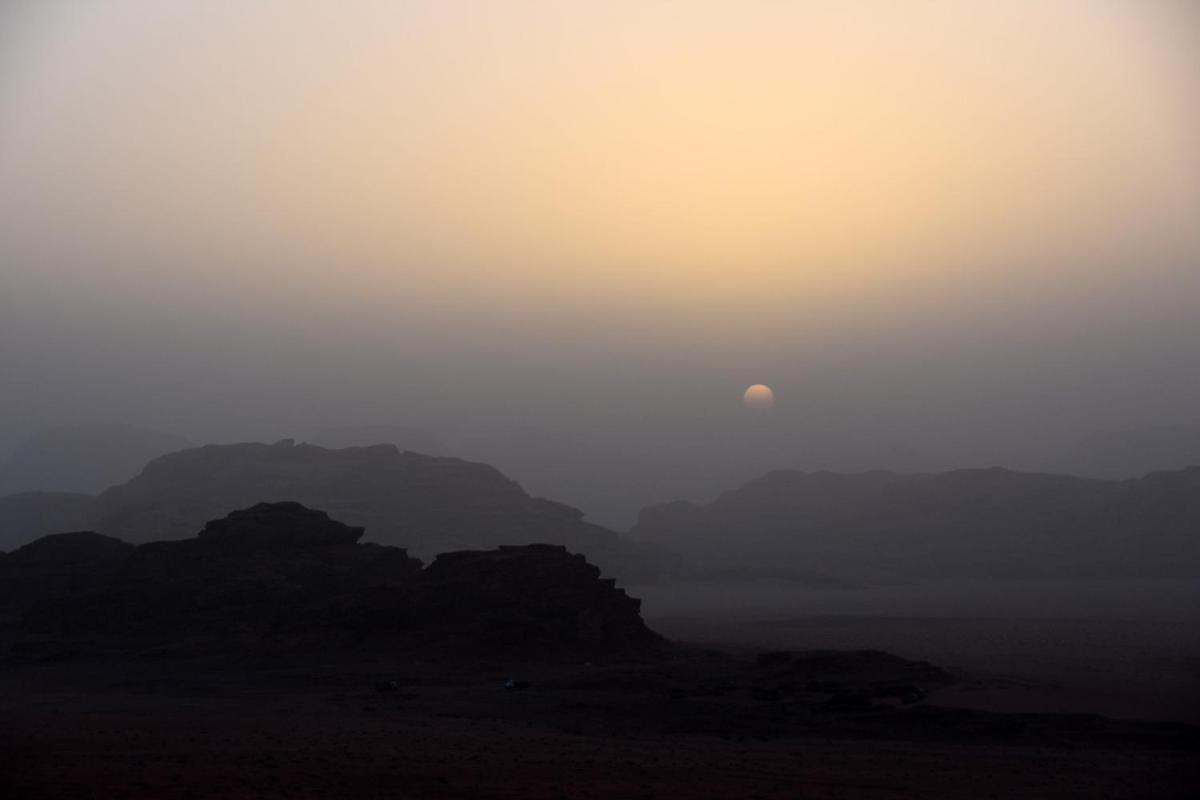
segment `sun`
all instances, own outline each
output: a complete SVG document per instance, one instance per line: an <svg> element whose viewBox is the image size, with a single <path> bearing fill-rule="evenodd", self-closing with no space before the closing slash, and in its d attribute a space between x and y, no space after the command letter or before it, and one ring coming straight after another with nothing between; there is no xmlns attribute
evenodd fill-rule
<svg viewBox="0 0 1200 800"><path fill-rule="evenodd" d="M775 400L775 395L773 390L768 386L764 384L755 384L748 387L743 394L743 402L746 407L752 410L761 411L769 410L773 407Z"/></svg>

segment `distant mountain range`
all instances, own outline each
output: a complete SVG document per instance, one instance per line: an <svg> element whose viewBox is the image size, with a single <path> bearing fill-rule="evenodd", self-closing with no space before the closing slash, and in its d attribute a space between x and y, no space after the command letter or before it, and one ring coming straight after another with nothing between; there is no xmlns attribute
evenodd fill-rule
<svg viewBox="0 0 1200 800"><path fill-rule="evenodd" d="M528 427L447 441L419 424L390 424L326 427L305 440L328 449L393 444L400 450L436 456L452 456L493 465L536 496L549 497L585 511L588 520L619 531L631 528L643 507L681 499L700 501L772 469L787 468L849 472L877 469L906 473L945 471L963 465L961 459L900 442L883 442L832 433L799 437L752 430L724 433L698 441L607 438ZM194 446L188 440L172 434L129 425L78 425L45 430L27 438L6 458L0 456L0 496L31 491L94 494L133 478L152 458ZM1101 430L1074 439L1016 444L1008 455L994 453L987 460L1023 470L1111 479L1141 477L1155 470L1173 470L1200 463L1200 425L1181 425Z"/></svg>
<svg viewBox="0 0 1200 800"><path fill-rule="evenodd" d="M772 576L810 580L873 581L901 579L1045 577L1200 577L1200 467L1151 474L1143 478L1111 481L993 469L909 475L886 472L848 473L776 471L755 479L707 504L680 502L646 508L630 534L635 539L679 553L683 572L692 576Z"/></svg>
<svg viewBox="0 0 1200 800"><path fill-rule="evenodd" d="M587 521L577 508L529 495L521 486L489 464L400 450L393 444L331 448L291 442L190 447L150 459L144 468L131 466L141 453L177 446L185 440L136 428L89 426L56 429L32 438L9 460L8 472L30 469L14 485L92 485L106 474L127 476L95 495L64 491L24 491L0 497L0 550L11 550L46 534L87 529L137 542L188 537L208 520L262 501L295 501L326 510L353 525L365 527L367 540L405 547L421 559L449 550L535 543L561 544L627 581L650 580L670 569L694 576L744 575L783 577L836 586L846 582L940 577L1197 575L1199 470L1165 471L1119 481L992 469L913 474L886 472L840 473L782 470L767 474L707 504L677 502L645 507L628 537ZM603 482L633 456L622 454L602 463L593 482L578 480L580 454L555 440L523 449L499 447L494 455L511 459L517 472L535 472L571 496L632 498L646 493L671 496L690 479L662 483L652 475L668 470L665 462L642 465L611 485ZM1096 472L1125 473L1133 457L1186 459L1192 451L1191 427L1107 434L1082 445L1078 455ZM441 441L416 427L372 426L326 430L318 438L329 443L368 441L381 437L436 451Z"/></svg>
<svg viewBox="0 0 1200 800"><path fill-rule="evenodd" d="M294 501L325 510L351 525L364 527L369 541L402 546L422 559L450 550L538 543L557 544L586 555L609 573L630 579L651 577L661 570L661 556L648 547L636 545L605 528L585 522L581 511L552 501L531 497L516 483L486 464L400 451L391 444L333 450L286 440L273 444L212 445L179 451L154 459L133 479L105 490L94 498L26 495L0 502L0 542L12 548L69 523L74 529L88 529L133 542L180 539L194 534L206 521L259 502Z"/></svg>
<svg viewBox="0 0 1200 800"><path fill-rule="evenodd" d="M1087 435L1078 440L1058 465L1063 471L1093 477L1117 479L1143 476L1153 471L1179 469L1192 465L1200 465L1200 427L1179 425L1106 430Z"/></svg>
<svg viewBox="0 0 1200 800"><path fill-rule="evenodd" d="M939 466L923 453L898 444L884 445L839 436L801 437L776 436L766 429L714 432L702 439L687 438L656 442L644 440L624 441L565 434L526 428L504 436L464 440L456 444L454 454L494 465L536 494L557 499L585 510L589 519L622 531L633 525L641 508L670 500L710 498L723 489L775 468L795 466L830 468L845 471L869 468L883 468L906 472L927 471Z"/></svg>

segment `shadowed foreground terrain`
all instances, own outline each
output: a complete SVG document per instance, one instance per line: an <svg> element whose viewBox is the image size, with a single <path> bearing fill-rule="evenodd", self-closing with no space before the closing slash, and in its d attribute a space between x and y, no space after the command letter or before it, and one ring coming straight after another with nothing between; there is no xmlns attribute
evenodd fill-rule
<svg viewBox="0 0 1200 800"><path fill-rule="evenodd" d="M617 735L587 725L603 712L564 709L574 704L605 702L606 693L558 687L509 692L499 687L500 670L476 676L473 699L470 686L407 686L394 694L378 694L351 680L349 686L226 686L217 691L186 690L109 693L46 690L0 709L0 787L12 797L119 797L142 798L259 797L403 797L906 798L932 797L1059 798L1093 797L1144 798L1193 797L1198 776L1195 751L1136 741L1089 742L1058 735L1028 741L998 724L995 734L927 739L875 738L866 730L852 736L812 733L763 738L750 734L662 733L653 726ZM488 704L469 703L486 695Z"/></svg>
<svg viewBox="0 0 1200 800"><path fill-rule="evenodd" d="M6 666L0 683L0 787L14 797L677 797L915 798L920 797L1192 797L1200 779L1195 729L1176 725L1113 722L1094 716L1013 715L947 710L897 697L872 697L898 679L933 688L947 678L934 668L877 654L801 654L758 662L678 647L668 658L605 665L517 663L486 659L453 664L366 653L335 659L315 653L282 664L244 659L182 659L144 656L130 661Z"/></svg>
<svg viewBox="0 0 1200 800"><path fill-rule="evenodd" d="M442 554L426 567L399 548L357 542L363 532L295 503L260 504L208 523L196 538L134 546L90 532L46 537L0 559L3 617L0 670L0 789L14 797L796 797L1187 797L1196 785L1200 730L1183 723L1115 720L1089 714L1010 714L938 706L936 697L959 683L958 677L933 664L872 650L755 651L667 642L643 625L637 602L565 548L541 545Z"/></svg>

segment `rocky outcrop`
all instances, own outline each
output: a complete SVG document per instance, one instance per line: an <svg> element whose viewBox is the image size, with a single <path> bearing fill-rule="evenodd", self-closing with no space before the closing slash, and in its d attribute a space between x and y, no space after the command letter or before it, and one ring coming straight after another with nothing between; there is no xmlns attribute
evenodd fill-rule
<svg viewBox="0 0 1200 800"><path fill-rule="evenodd" d="M101 589L84 597L39 605L26 615L26 626L34 630L148 635L154 637L188 635L228 636L241 632L256 636L270 632L276 619L318 597L332 598L344 592L361 591L409 580L420 571L420 562L397 548L357 544L364 531L330 519L324 512L311 510L297 503L259 504L210 523L193 539L149 543L133 549Z"/></svg>
<svg viewBox="0 0 1200 800"><path fill-rule="evenodd" d="M37 602L87 594L105 587L134 550L134 546L116 539L91 532L75 532L46 536L9 554L0 555L0 613L7 615L17 614Z"/></svg>
<svg viewBox="0 0 1200 800"><path fill-rule="evenodd" d="M402 451L408 451L437 456L448 454L449 449L443 441L430 431L415 427L391 425L367 425L329 428L322 429L309 440L313 444L330 449L371 446L381 444L392 444Z"/></svg>
<svg viewBox="0 0 1200 800"><path fill-rule="evenodd" d="M895 576L926 578L965 577L1195 577L1200 573L1200 467L1152 474L1137 480L1109 481L992 469L911 475L881 472L853 474L775 471L726 493L710 504L676 503L645 509L630 536L680 552L688 574L779 574L785 567L799 573L862 579Z"/></svg>
<svg viewBox="0 0 1200 800"><path fill-rule="evenodd" d="M589 563L582 555L569 553L564 547L548 545L504 546L491 551L460 551L440 555L422 572L419 583L421 612L431 623L462 635L466 632L473 641L501 647L512 642L512 632L521 630L521 640L527 647L556 648L565 642L571 646L590 645L605 649L642 645L655 638L642 624L639 600L630 597L610 579L602 579L598 568Z"/></svg>
<svg viewBox="0 0 1200 800"><path fill-rule="evenodd" d="M93 505L90 528L134 542L189 537L208 520L260 501L294 501L325 510L345 523L364 528L367 540L404 546L423 559L451 549L487 548L505 544L554 543L584 554L607 572L628 579L652 576L658 569L653 550L633 545L610 530L584 522L582 512L561 504L529 496L518 484L486 464L400 451L391 444L333 450L286 440L278 443L209 446L173 453L154 460L133 480L103 492Z"/></svg>
<svg viewBox="0 0 1200 800"><path fill-rule="evenodd" d="M208 522L197 535L196 542L186 542L176 548L159 548L159 552L175 549L186 552L183 548L204 552L216 557L224 557L261 552L272 555L330 548L336 553L342 548L356 544L363 534L362 527L352 527L330 519L326 512L311 510L296 502L261 503L249 508L235 511L220 519Z"/></svg>
<svg viewBox="0 0 1200 800"><path fill-rule="evenodd" d="M627 596L582 557L557 546L535 545L442 554L426 569L400 548L358 542L364 532L294 502L258 504L209 523L194 539L143 544L136 548L93 534L72 534L76 552L88 545L113 557L85 590L30 594L23 624L30 633L137 640L142 646L201 640L226 646L260 647L370 643L381 647L518 652L528 657L559 652L600 654L646 646L658 640L641 622L638 601ZM56 586L64 586L70 559L45 559ZM40 554L63 549L54 536L24 548ZM18 553L0 560L0 578L4 577Z"/></svg>

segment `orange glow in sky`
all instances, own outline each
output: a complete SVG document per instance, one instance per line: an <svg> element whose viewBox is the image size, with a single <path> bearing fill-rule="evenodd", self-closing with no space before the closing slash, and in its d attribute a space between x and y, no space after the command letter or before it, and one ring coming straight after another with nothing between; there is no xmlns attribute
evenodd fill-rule
<svg viewBox="0 0 1200 800"><path fill-rule="evenodd" d="M718 317L902 305L951 287L973 292L997 282L1045 287L1047 263L1064 286L1099 270L1090 254L1150 239L1193 252L1198 183L1195 14L1182 3L1016 1L999 3L364 3L353 12L320 4L98 4L87 10L31 3L10 26L19 51L8 54L0 167L14 218L48 220L85 252L111 254L113 277L190 282L195 278L161 254L200 247L216 256L207 273L252 288L285 284L303 295L348 294L366 303L444 297L517 309L528 303L619 309L645 321Z"/></svg>

